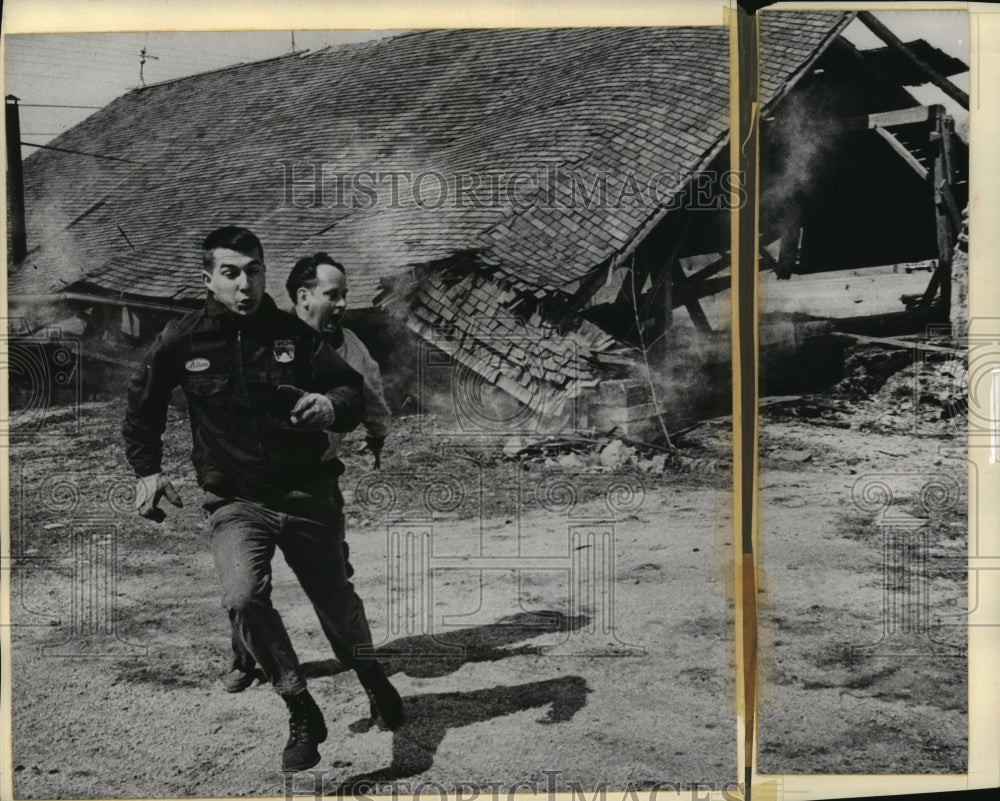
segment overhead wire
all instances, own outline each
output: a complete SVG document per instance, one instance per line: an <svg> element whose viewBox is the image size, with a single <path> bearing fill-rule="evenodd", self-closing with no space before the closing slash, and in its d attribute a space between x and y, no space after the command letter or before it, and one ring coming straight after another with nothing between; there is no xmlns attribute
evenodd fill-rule
<svg viewBox="0 0 1000 801"><path fill-rule="evenodd" d="M174 43L159 33L151 38L148 31L141 40L138 32L134 34L46 34L26 35L8 38L7 67L8 87L12 78L24 82L65 80L66 73L105 67L110 74L120 72L131 60L140 58L140 46L154 40L151 50L182 63L187 71L183 76L174 74L177 70L149 65L151 83L175 80L193 73L212 71L259 59L241 48L237 51L215 51ZM23 109L53 109L52 113L37 112L33 118L47 125L61 126L71 115L56 110L97 111L106 106L53 102L19 103ZM88 83L109 87L99 93L110 95L110 87L117 88L116 96L137 88L133 82L96 77L89 79ZM73 119L62 132L29 132L27 136L58 136L81 120ZM23 142L22 146L55 149L45 145ZM80 153L100 158L116 158L96 154Z"/></svg>
<svg viewBox="0 0 1000 801"><path fill-rule="evenodd" d="M157 51L181 57L188 60L195 60L207 63L217 63L217 58L212 54L201 48L180 47L158 44L154 46ZM88 54L99 53L109 56L131 58L138 54L134 49L134 43L128 43L128 47L114 48L93 47L80 42L81 46L69 51L78 54ZM53 47L38 43L30 46L25 53L32 54L46 54L63 58L69 49L57 46ZM238 60L245 59L246 55L241 51L215 51L221 58L234 58ZM16 53L16 48L11 48L14 58L25 58Z"/></svg>
<svg viewBox="0 0 1000 801"><path fill-rule="evenodd" d="M100 109L104 106L73 105L63 104L22 103L18 103L21 108L61 108L84 109Z"/></svg>
<svg viewBox="0 0 1000 801"><path fill-rule="evenodd" d="M93 153L78 150L22 141L19 142L21 146L33 147L37 148L86 156L96 158L116 161L139 165L143 163L119 157Z"/></svg>
<svg viewBox="0 0 1000 801"><path fill-rule="evenodd" d="M155 49L159 52L163 52L180 57L187 61L198 61L207 64L217 64L218 60L213 54L207 53L203 48L179 47L162 42L155 43ZM135 54L132 49L126 49L125 42L121 48L113 47L104 47L83 42L75 42L77 53L82 49L85 53L98 52L113 56L132 58ZM40 49L46 52L62 57L67 49L55 43L38 42L23 45L30 48L29 52L36 52ZM232 59L236 61L244 61L247 57L246 53L241 50L234 51L215 51L223 59ZM139 42L128 42L127 48L133 48Z"/></svg>
<svg viewBox="0 0 1000 801"><path fill-rule="evenodd" d="M8 73L16 74L22 72L21 67L27 66L38 68L66 67L83 69L92 68L96 65L105 65L119 68L131 62L139 56L138 51L134 52L122 52L111 55L91 56L84 54L75 54L71 55L54 53L50 56L42 54L19 56L15 54L8 54ZM204 68L213 68L219 66L218 60L181 52L168 53L187 67Z"/></svg>

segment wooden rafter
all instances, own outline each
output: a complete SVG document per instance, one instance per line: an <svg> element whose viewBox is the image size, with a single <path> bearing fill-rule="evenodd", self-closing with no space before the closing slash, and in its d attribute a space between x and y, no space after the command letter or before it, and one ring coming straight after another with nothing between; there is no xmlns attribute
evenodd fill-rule
<svg viewBox="0 0 1000 801"><path fill-rule="evenodd" d="M700 300L701 298L719 294L731 288L731 277L726 275L721 277L707 278L703 280L686 284L682 287L676 289L671 302L674 308L682 306L686 308L689 303Z"/></svg>
<svg viewBox="0 0 1000 801"><path fill-rule="evenodd" d="M711 326L699 302L698 288L707 286L708 281L691 282L689 278L685 276L679 262L675 259L673 271L673 287L679 302L675 304L671 299L671 306L683 304L696 328L708 332L712 330Z"/></svg>
<svg viewBox="0 0 1000 801"><path fill-rule="evenodd" d="M718 258L700 269L698 271L687 276L688 282L699 282L711 277L728 268L730 264L731 253L727 251Z"/></svg>
<svg viewBox="0 0 1000 801"><path fill-rule="evenodd" d="M898 54L927 77L928 82L932 83L967 110L969 109L969 96L950 81L913 53L904 42L900 39L870 11L858 11L857 18L861 21L879 38Z"/></svg>
<svg viewBox="0 0 1000 801"><path fill-rule="evenodd" d="M885 128L881 127L875 127L874 129L900 156L917 174L925 182L928 177L928 171L904 145L889 131Z"/></svg>
<svg viewBox="0 0 1000 801"><path fill-rule="evenodd" d="M657 314L657 325L662 328L667 324L670 310L674 307L673 296L674 290L688 280L680 267L679 257L687 235L693 221L691 212L683 212L674 227L671 246L659 270L655 275L650 289L640 303L638 317L640 321L644 320L652 313ZM698 308L692 315L692 320L701 310L695 299L693 302ZM703 313L699 316L704 317Z"/></svg>
<svg viewBox="0 0 1000 801"><path fill-rule="evenodd" d="M593 270L583 278L578 289L572 296L562 314L560 322L564 322L584 308L597 291L605 284L609 277L609 273L612 269L610 263L606 262Z"/></svg>

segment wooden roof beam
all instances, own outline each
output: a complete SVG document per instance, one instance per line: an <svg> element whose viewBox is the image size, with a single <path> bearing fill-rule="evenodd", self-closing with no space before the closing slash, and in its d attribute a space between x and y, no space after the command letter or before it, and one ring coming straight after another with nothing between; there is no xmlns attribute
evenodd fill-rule
<svg viewBox="0 0 1000 801"><path fill-rule="evenodd" d="M890 132L886 129L881 127L875 127L874 129L903 159L917 174L922 180L926 181L928 177L928 171L898 139Z"/></svg>
<svg viewBox="0 0 1000 801"><path fill-rule="evenodd" d="M912 108L875 113L868 115L868 128L889 127L927 122L930 117L930 107L921 105Z"/></svg>
<svg viewBox="0 0 1000 801"><path fill-rule="evenodd" d="M858 11L856 17L891 49L908 61L923 74L927 77L928 82L932 83L967 110L969 109L969 97L967 93L960 89L917 56L887 27L869 11Z"/></svg>

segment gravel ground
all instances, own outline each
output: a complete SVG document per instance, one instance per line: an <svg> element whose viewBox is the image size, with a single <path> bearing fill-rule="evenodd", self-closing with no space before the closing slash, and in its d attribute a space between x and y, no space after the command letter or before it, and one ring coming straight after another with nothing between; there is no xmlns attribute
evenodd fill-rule
<svg viewBox="0 0 1000 801"><path fill-rule="evenodd" d="M681 441L686 460L715 467L702 473L638 459L608 471L595 453L514 461L502 458L496 443L442 437L442 420L413 416L399 420L380 473L371 470L368 456L349 450L345 485L356 587L366 603L379 652L404 698L410 721L394 734L372 727L361 687L334 659L290 570L275 559L274 594L331 730L317 774L300 774L291 789L309 794L367 787L458 791L471 786L505 793L519 782L543 790L722 785L736 779L732 609L728 591L732 552L726 418L704 424ZM274 795L289 789L277 765L287 731L283 706L266 686L227 696L219 683L228 661L227 628L187 458L189 437L182 413L172 411L165 457L188 504L159 526L135 518L119 441L120 402L104 401L53 412L33 430L16 430L11 449L14 788L16 798L156 797ZM967 758L965 572L954 568L966 554L964 460L959 451L963 418L945 390L934 395L940 414L915 397L917 414L898 408L907 376L887 383L872 399L807 397L772 403L762 412L762 673L759 766L762 773L963 773ZM879 518L880 484L892 494L892 519Z"/></svg>
<svg viewBox="0 0 1000 801"><path fill-rule="evenodd" d="M410 721L394 734L372 727L360 684L335 661L290 570L276 557L273 598L291 633L331 732L315 775L300 774L293 789L312 794L314 780L328 793L373 782L458 788L534 781L539 788L649 787L657 783L722 785L735 779L736 733L732 704L731 629L723 568L730 555L728 474L648 474L626 467L613 472L576 471L490 458L487 444L447 443L424 420L402 420L376 474L362 454L349 456L346 487L353 518L349 530L356 587L366 603L376 643L405 701ZM285 787L278 760L288 731L283 705L268 688L257 685L239 696L224 693L219 680L227 665L227 627L186 457L189 435L178 413L170 424L165 455L187 504L160 526L135 518L118 439L120 407L112 402L85 404L80 421L58 413L36 433L21 432L12 450L13 528L13 720L14 790L17 798L281 795ZM435 570L400 570L392 535L404 531L427 532ZM725 423L701 430L701 441L717 441ZM692 440L688 453L715 456Z"/></svg>

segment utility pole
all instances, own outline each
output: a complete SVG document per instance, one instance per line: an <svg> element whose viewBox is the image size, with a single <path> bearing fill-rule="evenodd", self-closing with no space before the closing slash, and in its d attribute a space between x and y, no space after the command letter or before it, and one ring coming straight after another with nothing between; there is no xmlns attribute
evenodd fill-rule
<svg viewBox="0 0 1000 801"><path fill-rule="evenodd" d="M139 72L140 82L141 86L145 87L144 74L144 66L147 60L147 59L154 60L158 60L158 57L154 56L148 54L146 46L144 45L140 52L140 60L139 64L140 68Z"/></svg>

